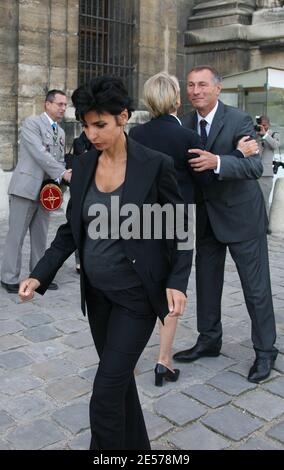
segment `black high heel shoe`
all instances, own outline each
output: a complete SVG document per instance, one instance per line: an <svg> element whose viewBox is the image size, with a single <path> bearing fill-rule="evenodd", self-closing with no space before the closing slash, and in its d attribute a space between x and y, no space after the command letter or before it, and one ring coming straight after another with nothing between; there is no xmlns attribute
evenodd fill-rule
<svg viewBox="0 0 284 470"><path fill-rule="evenodd" d="M155 386L162 386L163 384L163 378L167 381L173 382L177 381L179 377L180 371L179 369L173 369L173 372L165 366L163 364L157 363L155 369Z"/></svg>

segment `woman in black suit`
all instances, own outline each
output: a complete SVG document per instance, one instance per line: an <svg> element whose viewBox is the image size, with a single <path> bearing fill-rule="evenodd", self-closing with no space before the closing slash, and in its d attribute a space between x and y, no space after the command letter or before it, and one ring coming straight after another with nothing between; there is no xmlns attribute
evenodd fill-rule
<svg viewBox="0 0 284 470"><path fill-rule="evenodd" d="M190 156L188 150L192 148L203 148L200 137L195 131L183 128L177 116L177 112L180 105L180 90L177 78L165 72L161 72L147 79L144 85L144 101L151 115L152 119L144 124L132 128L129 133L130 137L148 147L165 153L169 155L173 158L180 190L185 202L190 205L189 208L193 211L194 197L194 189L195 179L202 184L209 184L214 178L214 173L209 171L199 174L194 173L188 162ZM163 380L176 381L179 376L179 369L172 369L172 347L177 325L177 317L169 315L165 319L164 326L160 321L160 346L158 360L155 369L155 384L159 386L163 385ZM192 244L190 255L191 253L189 269L191 270L193 246Z"/></svg>
<svg viewBox="0 0 284 470"><path fill-rule="evenodd" d="M94 389L90 404L91 438L91 449L151 449L138 396L133 372L136 364L153 330L158 315L162 322L169 312L173 315L182 315L186 300L185 294L189 275L190 251L181 243L184 237L178 236L176 229L169 244L166 237L144 236L144 230L148 236L150 227L144 223L144 209L154 204L162 207L166 204L176 217L178 208L183 208L183 201L178 192L172 159L165 155L149 149L127 137L123 130L132 110L131 100L121 80L113 77L100 77L77 89L71 97L87 137L95 148L74 161L66 223L60 227L53 242L28 279L22 281L19 294L22 300L32 299L35 290L43 294L61 266L74 250L78 247L81 264L81 296L83 313L86 303L90 327L100 360L94 383ZM161 230L163 234L174 225L172 220L162 218ZM184 213L183 225L187 228L187 219ZM132 210L131 222L127 217Z"/></svg>

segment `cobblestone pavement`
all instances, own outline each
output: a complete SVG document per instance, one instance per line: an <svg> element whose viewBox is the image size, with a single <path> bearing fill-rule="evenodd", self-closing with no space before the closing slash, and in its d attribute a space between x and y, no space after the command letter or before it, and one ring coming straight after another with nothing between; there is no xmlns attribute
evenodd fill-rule
<svg viewBox="0 0 284 470"><path fill-rule="evenodd" d="M280 351L273 371L270 377L260 385L251 384L246 379L248 370L254 359L250 338L250 324L236 270L232 261L228 255L222 304L224 331L222 353L218 358L205 358L190 364L182 364L180 379L175 383L167 383L162 387L155 387L153 370L158 350L158 333L156 329L137 366L136 375L141 400L153 449L214 449L284 449L284 240L269 237L271 271L274 305L278 329L277 345ZM75 263L73 255L58 273L56 279L60 287L59 291L47 291L44 297L37 295L33 301L21 305L17 295L9 294L0 287L0 449L88 449L90 437L88 413L88 405L92 383L98 362L98 358L91 339L87 322L79 310L79 278L74 269ZM189 299L187 313L180 322L175 341L175 350L187 348L195 343L196 335L194 271L189 282ZM54 236L56 228L64 219L64 214L52 215L50 239ZM0 253L2 253L7 227L6 221L1 220ZM23 267L23 278L27 273L29 246L25 241Z"/></svg>

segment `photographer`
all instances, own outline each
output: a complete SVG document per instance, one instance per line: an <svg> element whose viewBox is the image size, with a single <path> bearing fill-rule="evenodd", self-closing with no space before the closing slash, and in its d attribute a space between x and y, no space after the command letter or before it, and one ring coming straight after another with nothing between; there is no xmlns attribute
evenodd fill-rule
<svg viewBox="0 0 284 470"><path fill-rule="evenodd" d="M272 187L273 181L273 166L274 152L279 148L280 142L279 135L277 132L273 132L269 129L270 121L268 117L264 116L259 116L261 117L256 117L256 124L255 128L257 135L257 141L259 145L259 148L263 166L263 172L262 176L258 180L264 197L266 208L267 215L269 216L269 198Z"/></svg>

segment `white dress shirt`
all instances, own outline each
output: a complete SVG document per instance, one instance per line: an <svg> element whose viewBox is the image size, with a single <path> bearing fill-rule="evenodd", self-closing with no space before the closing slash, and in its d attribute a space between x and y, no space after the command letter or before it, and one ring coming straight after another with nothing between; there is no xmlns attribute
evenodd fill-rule
<svg viewBox="0 0 284 470"><path fill-rule="evenodd" d="M174 117L175 119L176 117L176 120L180 123L178 124L182 125L181 121L178 117L177 115L170 113L170 115Z"/></svg>
<svg viewBox="0 0 284 470"><path fill-rule="evenodd" d="M49 121L51 126L54 124L56 124L56 127L58 125L57 122L52 120L46 112L44 112L45 115Z"/></svg>
<svg viewBox="0 0 284 470"><path fill-rule="evenodd" d="M218 100L216 104L214 107L206 116L201 116L197 110L197 114L198 124L197 129L200 136L200 121L202 120L206 120L207 124L206 125L205 131L206 129L207 137L209 135L212 123L216 112L218 108L219 103ZM216 155L217 159L217 167L214 171L215 174L219 174L220 172L220 164L221 164L219 155Z"/></svg>

